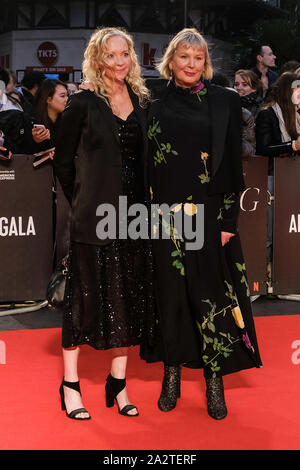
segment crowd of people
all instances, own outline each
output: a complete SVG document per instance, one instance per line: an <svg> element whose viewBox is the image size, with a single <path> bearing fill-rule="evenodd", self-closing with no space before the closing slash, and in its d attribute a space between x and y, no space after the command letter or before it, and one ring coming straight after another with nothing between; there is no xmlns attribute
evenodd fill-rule
<svg viewBox="0 0 300 470"><path fill-rule="evenodd" d="M79 90L81 85L54 79L47 79L43 73L38 71L26 72L20 84L17 83L17 78L14 72L0 67L0 79L5 87L0 100L0 112L5 113L0 115L0 136L2 145L12 153L30 154L55 147L55 136L60 116L66 105L68 97ZM289 83L297 82L300 72L300 63L296 61L290 61L284 64L280 70L276 67L276 57L269 45L263 45L256 48L253 53L254 66L250 69L236 70L233 81L220 72L214 73L210 81L217 85L234 89L239 95L242 108L243 124L243 158L247 158L256 154L273 157L282 154L282 148L273 147L281 143L282 133L275 129L266 129L266 120L263 116L272 115L272 111L259 113L271 107L278 97L274 96L279 89L272 86L283 74L294 74ZM292 111L289 105L289 111L282 101L278 106L283 107L283 113L280 117L283 126L290 126L294 118L288 114ZM284 147L284 153L289 154L298 150L299 144L294 142L290 150L289 145ZM297 140L298 135L295 128L290 143ZM290 104L289 89L283 99ZM270 175L272 175L273 163L270 159ZM288 87L289 79L285 81ZM14 112L19 110L22 114ZM278 113L275 118L279 120Z"/></svg>
<svg viewBox="0 0 300 470"><path fill-rule="evenodd" d="M6 69L0 68L0 80L5 86L4 92L0 101L0 130L2 131L3 145L9 149L13 154L32 154L55 146L55 130L58 118L66 106L68 96L75 92L74 88L78 88L76 84L62 82L58 80L47 79L43 73L38 71L26 72L19 86L18 86L16 77L14 73Z"/></svg>
<svg viewBox="0 0 300 470"><path fill-rule="evenodd" d="M250 295L237 227L240 194L244 189L242 159L258 154L272 157L295 154L300 148L298 105L300 101L299 63L286 64L284 72L278 74L272 70L276 58L270 46L264 45L256 51L256 62L253 69L236 71L233 84L223 75L214 73L205 39L196 29L182 29L170 42L158 66L161 78L143 80L131 35L119 28L99 28L92 36L85 52L83 64L84 81L80 91L71 95L66 83L33 73L26 74L19 88L12 73L0 69L0 80L4 81L6 89L0 112L0 128L3 132L3 146L16 153L33 153L55 147L53 168L72 210L68 271L64 305L62 337L64 376L59 390L62 408L71 419L89 420L91 416L83 405L77 368L80 344L88 344L96 350L112 349L113 357L105 388L107 406L111 408L116 400L121 415L138 416L138 408L129 401L126 385L128 347L139 344L141 358L148 362L164 362L164 373L158 407L165 412L174 409L180 394L181 370L183 366L204 370L208 414L215 419L224 419L227 413L222 376L262 365L252 315ZM107 238L103 241L96 236L97 208L104 203L111 203L118 213L118 199L126 195L130 203L167 204L171 207L168 226L163 218L159 219L159 230L168 232L169 236L152 240ZM199 203L204 205L204 247L189 251L186 239L175 237L172 222L175 213L181 210L195 220ZM12 127L21 128L20 124L6 125L10 118L9 112L22 119L24 132L13 139Z"/></svg>

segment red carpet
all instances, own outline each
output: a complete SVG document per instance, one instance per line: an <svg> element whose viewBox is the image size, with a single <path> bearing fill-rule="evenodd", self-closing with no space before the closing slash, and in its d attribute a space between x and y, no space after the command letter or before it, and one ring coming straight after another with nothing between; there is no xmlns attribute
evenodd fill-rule
<svg viewBox="0 0 300 470"><path fill-rule="evenodd" d="M81 348L80 371L84 403L92 416L92 421L78 422L68 419L60 409L58 390L62 374L62 363L60 353L60 329L0 332L0 340L6 345L6 365L0 357L1 403L0 450L7 450L40 450L141 449L197 450L228 449L300 449L300 425L300 365L292 363L292 354L300 358L300 315L287 316L259 317L255 319L263 364L263 369L253 369L224 377L226 398L229 414L225 420L219 422L209 418L206 409L202 371L183 369L182 397L179 401L176 409L168 413L161 413L156 404L160 391L162 364L146 364L139 359L137 347L131 350L128 368L128 387L131 399L139 408L140 414L139 418L128 418L118 415L116 407L107 410L104 399L104 382L109 368L110 352L98 352L86 346ZM299 355L292 348L292 342L299 340Z"/></svg>

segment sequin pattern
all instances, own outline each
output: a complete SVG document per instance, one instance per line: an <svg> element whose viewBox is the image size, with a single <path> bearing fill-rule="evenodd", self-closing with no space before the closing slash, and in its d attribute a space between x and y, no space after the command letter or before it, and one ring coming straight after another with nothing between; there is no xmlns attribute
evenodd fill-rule
<svg viewBox="0 0 300 470"><path fill-rule="evenodd" d="M65 305L63 321L63 347L70 347L82 344L88 344L96 349L105 349L137 345L143 343L153 332L152 325L154 321L154 314L152 288L152 260L149 241L145 240L128 240L116 240L106 246L95 246L73 242L71 246L65 298ZM122 174L123 194L128 197L128 204L140 201L143 196L143 181L140 177L141 165L139 154L141 139L141 133L137 119L133 112L125 122L117 118L122 160Z"/></svg>

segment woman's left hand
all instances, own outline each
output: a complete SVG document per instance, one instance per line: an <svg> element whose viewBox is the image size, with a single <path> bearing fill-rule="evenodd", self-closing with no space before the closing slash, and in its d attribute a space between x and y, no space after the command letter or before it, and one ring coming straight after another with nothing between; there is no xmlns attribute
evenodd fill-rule
<svg viewBox="0 0 300 470"><path fill-rule="evenodd" d="M228 243L231 237L235 236L236 235L228 232L221 232L221 238L222 246L223 246L227 243Z"/></svg>

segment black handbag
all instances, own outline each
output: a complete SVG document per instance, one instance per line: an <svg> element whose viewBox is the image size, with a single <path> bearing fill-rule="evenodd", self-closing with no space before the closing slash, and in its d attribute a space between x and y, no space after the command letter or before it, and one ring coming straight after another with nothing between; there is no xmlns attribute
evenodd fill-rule
<svg viewBox="0 0 300 470"><path fill-rule="evenodd" d="M68 255L63 258L60 266L54 271L50 279L47 289L47 300L50 307L55 308L60 308L63 304L65 290L67 271L68 273Z"/></svg>

